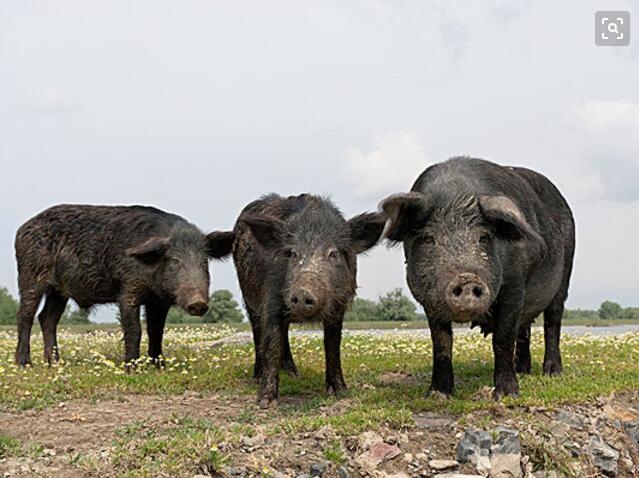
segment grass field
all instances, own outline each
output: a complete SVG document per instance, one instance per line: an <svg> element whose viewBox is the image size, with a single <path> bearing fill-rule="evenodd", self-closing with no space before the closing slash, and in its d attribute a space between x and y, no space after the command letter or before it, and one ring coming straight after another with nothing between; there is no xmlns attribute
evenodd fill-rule
<svg viewBox="0 0 639 478"><path fill-rule="evenodd" d="M430 378L432 349L429 338L346 333L342 345L343 367L350 392L343 400L326 396L324 389L324 357L321 337L293 336L292 349L301 374L298 379L282 375L279 409L263 411L255 406L256 385L251 378L252 344L225 342L238 328L214 326L169 327L165 336L166 369L157 369L142 359L133 374L125 374L120 361L122 349L121 333L115 327L72 328L60 332L61 363L50 368L42 364L42 340L34 334L32 342L33 367L21 369L13 365L15 333L8 330L0 331L0 474L5 466L27 467L31 477L57 468L56 476L214 476L226 467L242 464L255 476L276 476L277 467L300 471L312 460L325 460L334 467L352 464L352 440L365 431L375 430L386 436L415 433L415 418L426 413L452 418L460 429L470 424L488 428L497 420L524 420L521 428L546 426L530 410L543 412L563 407L596 406L597 400L614 394L632 401L639 386L639 335L564 337L562 344L565 374L553 379L541 375L543 336L536 331L533 336L533 375L520 377L521 397L494 403L488 396L492 380L492 342L477 333L455 337L456 396L449 400L425 397ZM534 469L556 468L569 472L575 459L545 448L544 442L528 437L522 443ZM433 439L430 448L452 457L456 436L429 437L417 435L406 450L421 440ZM387 467L402 468L394 462Z"/></svg>
<svg viewBox="0 0 639 478"><path fill-rule="evenodd" d="M372 329L376 330L395 329L424 329L428 328L428 324L426 320L419 320L415 321L370 321L348 322L344 322L344 329L349 330L365 330ZM562 321L563 326L611 327L611 326L639 324L639 321L634 320L616 319L611 320L593 319L572 319ZM60 329L76 332L89 332L99 330L108 331L120 328L119 323L93 323L88 325L61 325ZM167 324L167 328L180 328L197 326L207 328L207 327L218 328L222 324L205 324L197 320L190 324ZM321 325L316 323L311 323L307 324L293 324L290 329L321 329ZM250 327L248 323L240 323L224 325L235 331L249 331ZM15 325L0 325L0 331L5 331L10 332L15 330ZM453 327L460 328L467 328L467 325L455 323ZM536 320L535 325L542 326L543 322L541 318ZM34 326L34 330L38 329L37 322Z"/></svg>

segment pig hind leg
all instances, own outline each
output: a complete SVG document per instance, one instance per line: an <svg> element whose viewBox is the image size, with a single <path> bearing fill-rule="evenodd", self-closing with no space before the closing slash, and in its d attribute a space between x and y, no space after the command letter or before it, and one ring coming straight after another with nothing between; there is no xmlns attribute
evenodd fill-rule
<svg viewBox="0 0 639 478"><path fill-rule="evenodd" d="M558 294L544 311L544 330L545 350L543 364L543 374L552 376L560 374L563 370L559 342L560 344L561 324L564 308L564 294Z"/></svg>
<svg viewBox="0 0 639 478"><path fill-rule="evenodd" d="M17 346L15 359L17 364L23 367L31 363L30 350L30 335L34 317L43 294L43 291L39 290L20 284L20 305L17 314L18 346Z"/></svg>
<svg viewBox="0 0 639 478"><path fill-rule="evenodd" d="M520 326L516 344L515 361L515 369L517 373L524 374L531 374L531 368L530 342L531 332L531 323L529 322Z"/></svg>
<svg viewBox="0 0 639 478"><path fill-rule="evenodd" d="M38 315L38 319L41 327L44 343L44 361L50 365L59 360L59 352L57 344L57 326L68 302L68 298L64 296L55 290L50 290L46 295L45 303L41 311Z"/></svg>
<svg viewBox="0 0 639 478"><path fill-rule="evenodd" d="M572 272L575 246L574 231L574 224L571 224L565 238L567 244L564 253L564 267L562 284L558 292L549 305L544 311L544 330L545 350L543 364L543 373L552 376L560 374L563 369L560 348L561 322L564 310L564 305L567 298L571 273Z"/></svg>

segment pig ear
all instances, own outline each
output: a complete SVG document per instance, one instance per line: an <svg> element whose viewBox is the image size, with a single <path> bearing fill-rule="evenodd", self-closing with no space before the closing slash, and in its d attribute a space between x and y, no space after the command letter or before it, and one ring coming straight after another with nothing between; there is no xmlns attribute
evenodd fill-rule
<svg viewBox="0 0 639 478"><path fill-rule="evenodd" d="M281 245L285 227L283 221L268 217L256 215L246 215L240 217L239 222L249 228L256 239L263 247L270 248L275 248Z"/></svg>
<svg viewBox="0 0 639 478"><path fill-rule="evenodd" d="M498 236L508 240L514 241L527 240L532 244L537 254L544 255L546 250L546 245L544 239L533 228L526 219L518 206L509 198L505 196L493 196L483 195L478 197L480 208L485 217L494 227Z"/></svg>
<svg viewBox="0 0 639 478"><path fill-rule="evenodd" d="M404 241L410 233L424 223L428 216L428 207L425 195L417 192L410 192L391 195L381 202L380 207L388 217L388 224L384 236L391 241L398 242Z"/></svg>
<svg viewBox="0 0 639 478"><path fill-rule="evenodd" d="M207 254L211 257L217 259L223 258L231 253L235 237L234 231L217 231L208 234L206 237L207 245Z"/></svg>
<svg viewBox="0 0 639 478"><path fill-rule="evenodd" d="M170 237L161 237L155 236L138 245L130 247L126 250L126 254L146 263L151 263L157 261L165 254L168 249L170 241Z"/></svg>
<svg viewBox="0 0 639 478"><path fill-rule="evenodd" d="M383 231L386 220L385 214L381 213L364 213L350 219L347 223L351 232L351 236L352 246L356 254L361 253L373 247L378 241Z"/></svg>

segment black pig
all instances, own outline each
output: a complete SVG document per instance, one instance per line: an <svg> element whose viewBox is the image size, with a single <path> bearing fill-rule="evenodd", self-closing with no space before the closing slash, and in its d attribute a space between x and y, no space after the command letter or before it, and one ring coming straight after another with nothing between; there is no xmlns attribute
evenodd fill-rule
<svg viewBox="0 0 639 478"><path fill-rule="evenodd" d="M419 176L410 193L391 196L382 202L382 208L390 218L386 236L392 241L403 242L407 266L407 281L414 296L423 306L428 317L434 349L433 371L430 389L447 395L453 393L452 342L452 322L470 322L481 327L484 334L493 333L495 399L505 395L517 396L519 388L515 373L531 373L530 332L532 322L543 310L545 338L544 374L554 375L561 372L562 364L559 346L561 321L572 268L575 244L574 220L570 208L558 190L545 176L525 168L505 167L483 160L461 157L429 167Z"/></svg>
<svg viewBox="0 0 639 478"><path fill-rule="evenodd" d="M276 403L278 394L279 370L283 367L295 374L295 367L288 342L288 327L291 322L304 321L322 321L324 328L324 344L326 360L326 385L329 393L340 393L346 389L341 367L340 348L343 316L356 291L356 255L373 247L383 231L385 216L379 213L362 214L346 221L338 209L327 199L307 194L285 198L272 194L251 203L240 214L234 230L236 238L233 248L233 256L247 311L252 324L256 356L254 373L259 380L258 401L263 408Z"/></svg>
<svg viewBox="0 0 639 478"><path fill-rule="evenodd" d="M162 339L166 316L170 306L178 304L193 316L202 316L208 309L208 294L209 282L208 257L219 258L231 253L233 234L217 232L205 235L181 217L151 207L133 206L129 207L70 205L59 205L46 210L26 222L18 229L15 242L20 298L20 306L17 317L18 335L16 362L23 366L30 363L30 333L35 314L42 297L47 296L38 318L43 332L45 361L50 363L58 358L56 328L70 297L83 309L97 304L118 303L125 342L125 359L127 363L139 357L141 333L140 306L145 305L150 357L157 359L162 353Z"/></svg>

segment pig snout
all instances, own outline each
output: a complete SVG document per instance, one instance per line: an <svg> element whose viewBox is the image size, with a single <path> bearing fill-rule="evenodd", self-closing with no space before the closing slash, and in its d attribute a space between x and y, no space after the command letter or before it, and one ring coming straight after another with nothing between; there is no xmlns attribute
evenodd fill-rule
<svg viewBox="0 0 639 478"><path fill-rule="evenodd" d="M194 316L202 316L207 312L209 308L207 303L201 300L197 300L190 303L186 306L186 310L189 315Z"/></svg>
<svg viewBox="0 0 639 478"><path fill-rule="evenodd" d="M202 316L209 310L206 292L195 290L190 290L183 290L179 295L182 299L178 299L178 304L182 306L190 316Z"/></svg>
<svg viewBox="0 0 639 478"><path fill-rule="evenodd" d="M316 296L312 292L305 288L299 288L292 291L288 299L288 307L293 315L304 317L311 317L317 314L320 308L319 302Z"/></svg>
<svg viewBox="0 0 639 478"><path fill-rule="evenodd" d="M491 292L485 282L477 275L473 273L462 273L453 278L446 288L445 295L446 302L453 312L460 315L462 319L469 320L475 316L484 312L489 308Z"/></svg>

